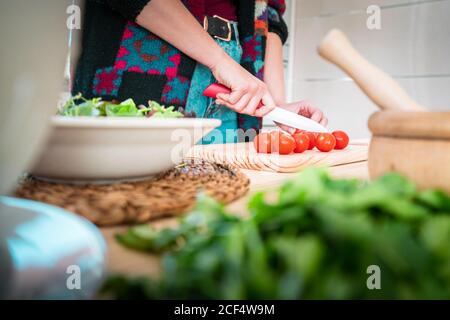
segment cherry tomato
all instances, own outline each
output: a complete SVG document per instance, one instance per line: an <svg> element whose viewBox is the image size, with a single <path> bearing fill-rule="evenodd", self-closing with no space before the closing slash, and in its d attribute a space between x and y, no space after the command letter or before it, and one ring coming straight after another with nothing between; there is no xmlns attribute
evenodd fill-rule
<svg viewBox="0 0 450 320"><path fill-rule="evenodd" d="M302 132L307 135L309 139L309 145L308 150L312 150L316 145L316 134L311 132L308 132L304 131L306 132Z"/></svg>
<svg viewBox="0 0 450 320"><path fill-rule="evenodd" d="M289 154L293 152L295 148L295 142L294 138L290 135L286 133L279 131L273 131L271 132L272 140L272 145L273 151L283 155Z"/></svg>
<svg viewBox="0 0 450 320"><path fill-rule="evenodd" d="M304 133L295 133L293 136L294 139L296 144L294 151L296 153L302 153L307 150L308 150L310 143L310 141L308 135Z"/></svg>
<svg viewBox="0 0 450 320"><path fill-rule="evenodd" d="M335 131L332 133L336 140L335 150L336 149L340 150L346 148L349 143L349 138L347 134L343 131Z"/></svg>
<svg viewBox="0 0 450 320"><path fill-rule="evenodd" d="M328 133L319 133L316 140L316 148L323 152L328 152L334 149L334 148L336 144L336 140L334 136L332 134Z"/></svg>
<svg viewBox="0 0 450 320"><path fill-rule="evenodd" d="M317 138L317 133L309 132L304 130L298 129L297 128L293 135L294 136L297 134L302 133L307 135L309 139L309 143L308 150L312 150L315 146L316 136Z"/></svg>
<svg viewBox="0 0 450 320"><path fill-rule="evenodd" d="M262 132L256 136L253 142L254 142L255 149L256 149L258 153L271 153L272 151L272 137L270 133L266 132Z"/></svg>

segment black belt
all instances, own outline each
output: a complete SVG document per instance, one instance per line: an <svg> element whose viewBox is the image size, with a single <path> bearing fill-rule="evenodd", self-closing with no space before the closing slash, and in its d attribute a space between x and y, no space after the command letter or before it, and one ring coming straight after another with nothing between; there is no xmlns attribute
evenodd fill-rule
<svg viewBox="0 0 450 320"><path fill-rule="evenodd" d="M220 39L226 41L231 41L236 40L236 36L232 25L230 21L226 19L216 15L212 16L214 17L206 16L205 15L203 27L209 34L215 38Z"/></svg>

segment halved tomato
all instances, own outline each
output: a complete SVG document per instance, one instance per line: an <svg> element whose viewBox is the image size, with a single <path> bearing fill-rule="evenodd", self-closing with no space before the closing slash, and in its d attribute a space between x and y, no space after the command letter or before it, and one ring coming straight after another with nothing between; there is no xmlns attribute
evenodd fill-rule
<svg viewBox="0 0 450 320"><path fill-rule="evenodd" d="M260 132L255 138L253 142L256 150L259 153L271 153L272 151L272 145L271 140L272 142L272 137L270 133L266 132Z"/></svg>

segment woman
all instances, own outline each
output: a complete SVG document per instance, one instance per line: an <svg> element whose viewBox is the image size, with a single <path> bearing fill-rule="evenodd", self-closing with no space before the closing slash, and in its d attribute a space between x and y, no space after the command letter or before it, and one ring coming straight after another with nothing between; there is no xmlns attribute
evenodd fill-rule
<svg viewBox="0 0 450 320"><path fill-rule="evenodd" d="M73 93L80 92L87 97L101 96L104 100L121 100L132 98L138 103L145 103L149 100L154 100L164 105L175 105L198 117L220 118L223 125L219 128L221 135L209 140L205 138L204 143L231 142L242 140L242 131L262 129L261 118L277 105L309 117L323 124L328 122L321 111L308 103L302 102L285 104L282 57L282 45L287 39L287 28L282 18L285 9L284 0L89 0L86 4L82 53L78 64ZM219 82L231 88L231 94L220 94L214 104L202 95L203 90L212 82ZM260 100L264 106L258 109Z"/></svg>

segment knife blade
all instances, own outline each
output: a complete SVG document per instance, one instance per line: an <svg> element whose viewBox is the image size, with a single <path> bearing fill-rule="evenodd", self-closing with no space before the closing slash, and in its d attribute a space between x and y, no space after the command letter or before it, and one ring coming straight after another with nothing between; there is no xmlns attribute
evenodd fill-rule
<svg viewBox="0 0 450 320"><path fill-rule="evenodd" d="M324 127L317 122L305 117L289 111L279 107L277 107L268 113L264 118L268 119L281 124L294 128L307 131L321 133L323 132L326 133L330 131Z"/></svg>
<svg viewBox="0 0 450 320"><path fill-rule="evenodd" d="M314 132L329 132L329 130L315 121L308 118L278 107L271 111L264 117L275 122L292 127L297 129L309 131ZM213 83L204 90L203 95L215 99L218 93L229 93L232 91L230 89L222 85L217 83Z"/></svg>

